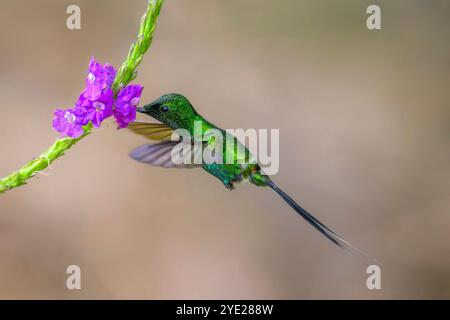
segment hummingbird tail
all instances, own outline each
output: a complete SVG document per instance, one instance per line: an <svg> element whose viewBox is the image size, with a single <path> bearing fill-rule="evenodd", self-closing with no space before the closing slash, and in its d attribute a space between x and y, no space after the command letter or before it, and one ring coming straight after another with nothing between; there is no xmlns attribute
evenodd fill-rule
<svg viewBox="0 0 450 320"><path fill-rule="evenodd" d="M369 257L363 252L346 241L340 237L299 205L293 199L277 186L274 182L270 180L267 184L272 190L276 193L292 208L301 216L311 225L332 242L346 251L352 255L355 255L363 258L364 263L368 265L370 261L376 261Z"/></svg>

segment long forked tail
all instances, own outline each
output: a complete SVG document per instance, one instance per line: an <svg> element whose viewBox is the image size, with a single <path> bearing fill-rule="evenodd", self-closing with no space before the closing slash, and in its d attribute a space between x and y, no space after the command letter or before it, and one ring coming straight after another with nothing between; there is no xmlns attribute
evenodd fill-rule
<svg viewBox="0 0 450 320"><path fill-rule="evenodd" d="M343 239L318 220L312 215L304 209L282 190L272 181L270 181L266 184L276 193L292 208L306 220L310 224L322 234L331 241L335 244L351 254L355 254L361 258L363 258L364 264L369 264L369 260L374 261L376 260L369 258L366 254Z"/></svg>

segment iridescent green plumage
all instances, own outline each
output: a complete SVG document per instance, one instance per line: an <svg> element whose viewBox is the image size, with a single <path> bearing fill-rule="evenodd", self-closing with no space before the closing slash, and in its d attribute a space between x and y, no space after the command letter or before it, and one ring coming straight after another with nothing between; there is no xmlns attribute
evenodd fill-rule
<svg viewBox="0 0 450 320"><path fill-rule="evenodd" d="M256 186L269 187L279 195L292 208L321 233L334 243L348 251L361 253L328 228L300 206L274 183L261 169L254 160L248 149L239 142L235 137L231 136L224 130L219 128L198 114L188 100L184 96L177 94L167 94L137 110L140 112L146 114L162 122L162 124L136 122L130 125L131 130L152 140L161 140L156 144L150 144L144 145L132 151L130 155L135 160L152 165L168 168L192 168L201 167L206 171L220 180L231 191L238 182L249 181ZM195 147L200 144L203 149L214 149L222 144L221 161L213 163L202 161L196 164L176 164L173 158L173 150L182 144L187 145L187 153L183 153L183 157L189 157L189 160L195 159L199 149ZM177 132L183 129L191 138L186 142L184 138L174 141L167 140L173 131ZM220 133L224 140L219 142L216 134L207 134L215 131ZM234 143L226 143L228 137Z"/></svg>
<svg viewBox="0 0 450 320"><path fill-rule="evenodd" d="M216 136L208 135L211 130L218 130L224 138L223 143L223 164L211 163L212 164L203 163L202 168L220 180L228 189L233 189L235 184L243 181L248 180L257 185L262 186L266 185L270 180L267 176L263 174L257 163L249 163L251 156L249 150L239 142L236 138L231 136L224 130L219 128L205 119L197 113L188 100L184 96L173 94L163 96L152 103L144 107L141 111L163 122L163 125L159 124L155 124L137 123L131 124L130 129L136 133L146 136L150 139L157 140L162 140L155 136L158 134L168 137L170 131L165 131L162 126L166 125L166 130L172 130L183 129L188 131L191 137L196 141L202 141L204 148L209 148L214 149L219 141L215 140ZM233 140L233 146L224 142L228 138ZM165 113L160 110L162 106L168 109Z"/></svg>

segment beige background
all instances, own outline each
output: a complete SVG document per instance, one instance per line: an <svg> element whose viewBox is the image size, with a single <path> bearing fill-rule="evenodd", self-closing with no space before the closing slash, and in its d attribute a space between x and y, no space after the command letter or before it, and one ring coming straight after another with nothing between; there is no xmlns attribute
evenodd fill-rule
<svg viewBox="0 0 450 320"><path fill-rule="evenodd" d="M131 161L126 154L145 140L110 125L97 131L54 164L48 175L31 180L29 185L0 196L0 298L407 298L450 298L450 182L449 67L450 2L446 1L375 1L382 7L383 31L368 31L365 25L367 1L343 1L171 0L164 7L151 51L141 65L137 82L145 86L143 101L150 101L167 91L186 94L201 113L224 128L280 128L281 140L280 170L274 181L333 229L382 263L382 291L367 290L365 267L325 240L271 192L246 184L231 192L201 170L179 171L147 167ZM72 105L81 89L91 54L118 67L126 54L146 5L145 1L22 1L0 0L0 176L9 173L49 146L57 137L50 124L54 107ZM65 268L72 263L82 267L82 291L65 290ZM82 30L69 32L65 26L67 5L77 3L82 9Z"/></svg>

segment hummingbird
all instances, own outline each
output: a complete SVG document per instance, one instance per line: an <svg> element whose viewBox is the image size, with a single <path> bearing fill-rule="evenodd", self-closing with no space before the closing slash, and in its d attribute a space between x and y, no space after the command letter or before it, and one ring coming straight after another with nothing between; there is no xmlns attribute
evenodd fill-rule
<svg viewBox="0 0 450 320"><path fill-rule="evenodd" d="M302 207L280 188L272 180L261 168L256 162L236 161L238 159L250 159L251 155L249 150L233 137L235 144L223 144L221 155L225 161L208 163L204 162L196 163L174 161L172 156L174 149L184 144L192 145L196 143L201 143L203 147L215 148L218 140L207 134L208 130L216 130L229 138L229 133L211 123L199 114L187 98L180 94L171 93L162 96L150 103L136 109L139 112L149 116L162 123L142 122L134 122L129 124L128 128L133 132L156 142L139 146L130 153L130 157L139 162L154 166L166 168L201 168L222 182L227 189L233 190L237 184L246 181L256 186L269 188L277 194L297 213L324 236L336 245L351 253L360 251L335 233ZM174 139L174 133L181 129L188 132L194 141L185 141L179 137ZM184 149L184 157L196 158L196 147ZM229 161L231 156L233 161Z"/></svg>

